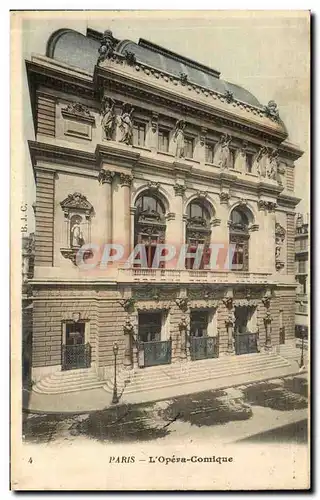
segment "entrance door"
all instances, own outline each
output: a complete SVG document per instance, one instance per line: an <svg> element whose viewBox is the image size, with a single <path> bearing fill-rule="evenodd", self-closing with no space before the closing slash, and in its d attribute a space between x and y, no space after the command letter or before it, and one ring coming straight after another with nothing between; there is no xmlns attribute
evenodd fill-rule
<svg viewBox="0 0 320 500"><path fill-rule="evenodd" d="M248 328L248 324L252 315L254 311L250 308L243 306L245 307L236 307L235 312L235 316L236 320L235 323L235 351L237 355L245 354L254 353L258 352L257 339L257 332L252 331Z"/></svg>
<svg viewBox="0 0 320 500"><path fill-rule="evenodd" d="M71 322L66 324L65 343L62 347L62 369L66 370L89 367L91 363L91 351L90 344L85 344L85 322Z"/></svg>
<svg viewBox="0 0 320 500"><path fill-rule="evenodd" d="M139 313L139 366L144 367L171 363L171 340L161 340L162 318L162 313L149 312L151 313Z"/></svg>
<svg viewBox="0 0 320 500"><path fill-rule="evenodd" d="M207 334L208 329L209 317L208 311L192 311L190 319L190 352L191 360L197 360L218 357L218 345L216 337L209 337Z"/></svg>

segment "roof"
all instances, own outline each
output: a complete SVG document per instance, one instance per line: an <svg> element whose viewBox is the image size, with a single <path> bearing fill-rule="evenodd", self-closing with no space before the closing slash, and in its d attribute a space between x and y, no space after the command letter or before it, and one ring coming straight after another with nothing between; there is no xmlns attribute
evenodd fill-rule
<svg viewBox="0 0 320 500"><path fill-rule="evenodd" d="M216 70L166 49L144 39L140 39L138 43L128 40L117 41L115 49L118 53L123 54L128 51L135 54L137 61L149 65L178 77L182 73L186 74L189 81L207 88L225 94L227 90L233 93L234 98L254 106L261 108L263 107L256 98L248 91L242 87L220 79L220 73ZM102 34L93 30L88 29L86 36L76 31L67 28L58 30L51 35L47 44L47 56L69 65L80 68L93 74L98 57L98 51Z"/></svg>

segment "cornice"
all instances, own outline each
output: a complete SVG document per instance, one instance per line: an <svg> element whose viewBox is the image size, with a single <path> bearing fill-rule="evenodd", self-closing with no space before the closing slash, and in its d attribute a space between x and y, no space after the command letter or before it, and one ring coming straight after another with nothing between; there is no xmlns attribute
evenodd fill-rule
<svg viewBox="0 0 320 500"><path fill-rule="evenodd" d="M294 209L296 209L295 208L301 200L301 198L295 197L297 196L286 194L288 193L283 193L278 196L277 203L283 207Z"/></svg>
<svg viewBox="0 0 320 500"><path fill-rule="evenodd" d="M75 167L91 168L97 171L97 166L95 154L79 150L62 147L57 145L44 143L37 141L33 141L29 140L28 142L30 155L33 167L35 170L37 167L37 162L40 160L46 160L55 163L77 166Z"/></svg>
<svg viewBox="0 0 320 500"><path fill-rule="evenodd" d="M141 155L140 153L133 151L129 149L112 147L106 144L98 144L95 151L95 155L100 169L103 162L113 163L120 166L129 167L131 170L138 163Z"/></svg>

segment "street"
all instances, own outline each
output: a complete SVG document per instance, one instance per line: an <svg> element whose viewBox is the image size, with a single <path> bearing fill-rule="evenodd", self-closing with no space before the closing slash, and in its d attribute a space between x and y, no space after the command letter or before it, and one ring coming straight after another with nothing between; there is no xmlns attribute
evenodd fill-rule
<svg viewBox="0 0 320 500"><path fill-rule="evenodd" d="M306 376L297 375L285 378L253 383L223 390L206 391L155 402L131 405L121 405L84 414L38 414L24 413L23 420L23 434L26 441L36 443L56 443L67 442L71 444L81 439L91 439L107 443L118 443L159 440L164 443L175 440L183 440L194 441L211 439L222 442L252 441L275 442L283 441L301 443L307 443L307 427L308 389Z"/></svg>

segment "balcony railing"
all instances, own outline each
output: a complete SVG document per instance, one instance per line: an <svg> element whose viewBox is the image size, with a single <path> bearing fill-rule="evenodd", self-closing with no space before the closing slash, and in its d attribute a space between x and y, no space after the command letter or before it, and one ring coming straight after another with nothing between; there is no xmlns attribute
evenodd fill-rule
<svg viewBox="0 0 320 500"><path fill-rule="evenodd" d="M167 282L190 283L228 283L232 284L236 283L261 284L269 283L270 281L271 274L265 273L235 272L205 270L169 269L139 268L118 269L118 282Z"/></svg>

